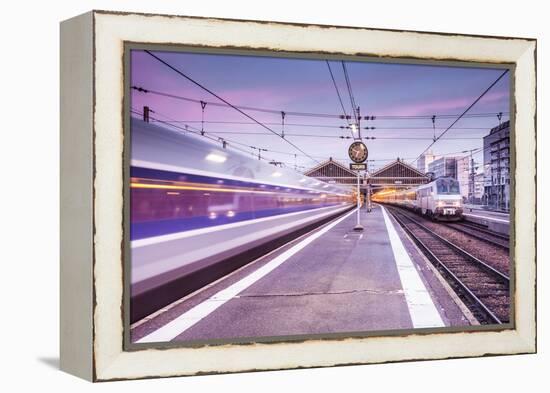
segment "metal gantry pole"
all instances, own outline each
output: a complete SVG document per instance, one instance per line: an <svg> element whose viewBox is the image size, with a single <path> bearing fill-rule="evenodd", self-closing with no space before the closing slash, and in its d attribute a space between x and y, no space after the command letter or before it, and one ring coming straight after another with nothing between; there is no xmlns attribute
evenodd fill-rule
<svg viewBox="0 0 550 393"><path fill-rule="evenodd" d="M475 171L473 155L473 150L470 150L470 180L469 184L470 200L470 204L472 205L474 204L475 192Z"/></svg>
<svg viewBox="0 0 550 393"><path fill-rule="evenodd" d="M363 227L360 222L360 175L360 171L357 171L357 223L355 227L354 228L355 231L362 231Z"/></svg>

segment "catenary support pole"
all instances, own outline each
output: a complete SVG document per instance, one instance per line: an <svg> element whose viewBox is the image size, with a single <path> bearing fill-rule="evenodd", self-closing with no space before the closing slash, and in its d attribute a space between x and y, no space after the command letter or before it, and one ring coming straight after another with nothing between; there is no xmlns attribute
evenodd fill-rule
<svg viewBox="0 0 550 393"><path fill-rule="evenodd" d="M363 227L360 222L360 209L361 205L360 194L360 171L357 171L357 223L355 227L354 228L355 231L362 231Z"/></svg>

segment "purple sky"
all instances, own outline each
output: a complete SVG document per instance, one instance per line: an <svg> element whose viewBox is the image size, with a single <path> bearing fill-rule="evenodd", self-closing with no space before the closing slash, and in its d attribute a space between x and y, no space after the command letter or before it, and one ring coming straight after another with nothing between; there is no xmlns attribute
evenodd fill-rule
<svg viewBox="0 0 550 393"><path fill-rule="evenodd" d="M342 114L342 110L325 61L247 56L236 56L167 52L154 52L161 58L234 105L273 109L277 111ZM356 102L360 106L362 115L379 116L397 115L402 116L460 114L504 71L500 69L432 66L357 62L345 61ZM362 130L362 135L380 138L365 141L369 149L370 169L376 169L399 157L411 162L430 144L433 132L431 119L397 120L377 119L373 121L362 121L362 126L375 126L375 130ZM207 105L205 110L206 132L226 139L271 150L263 155L292 167L297 153L297 165L309 168L316 164L283 140L256 124L217 124L208 122L226 121L250 123L251 121L232 108ZM288 139L319 161L331 157L348 163L347 149L352 140L336 138L350 135L350 131L336 128L346 124L344 120L334 118L291 116L287 114L285 130ZM204 101L219 102L216 98L193 84L143 51L132 51L131 74L132 84L143 88ZM446 154L482 147L482 137L499 122L496 116L462 119L432 149L435 154ZM139 111L147 104L159 119L179 120L200 130L201 110L200 104L132 91L132 108ZM501 121L507 120L510 108L509 74L502 78L468 113L505 112ZM347 113L351 115L351 105L340 61L330 61L331 66ZM277 123L268 126L277 132L281 133L281 115L275 114L245 111L262 123ZM447 127L454 119L436 119L436 127ZM289 134L306 134L314 137L293 136ZM477 162L482 161L482 154L475 156ZM429 138L424 140L399 138ZM436 129L437 135L445 129ZM329 138L313 136L334 136Z"/></svg>

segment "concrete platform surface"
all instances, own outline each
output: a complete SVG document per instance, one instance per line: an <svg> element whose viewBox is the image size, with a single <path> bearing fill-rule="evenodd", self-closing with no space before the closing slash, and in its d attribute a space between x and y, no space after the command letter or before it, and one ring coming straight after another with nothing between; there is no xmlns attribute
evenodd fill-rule
<svg viewBox="0 0 550 393"><path fill-rule="evenodd" d="M510 226L510 215L507 213L489 211L481 209L469 208L466 205L463 214L467 222L468 221L480 224L485 225L491 230L500 233L505 234L509 234Z"/></svg>
<svg viewBox="0 0 550 393"><path fill-rule="evenodd" d="M461 326L470 324L453 297L398 225L382 207L375 205L371 213L361 208L361 221L365 228L363 232L352 231L357 219L355 210L263 257L223 279L134 325L131 331L132 342L150 342L183 341L305 335L396 330L429 327Z"/></svg>

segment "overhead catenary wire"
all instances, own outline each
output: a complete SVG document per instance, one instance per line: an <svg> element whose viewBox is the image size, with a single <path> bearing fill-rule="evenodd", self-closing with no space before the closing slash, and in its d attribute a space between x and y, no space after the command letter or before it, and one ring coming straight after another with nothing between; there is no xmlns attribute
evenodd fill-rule
<svg viewBox="0 0 550 393"><path fill-rule="evenodd" d="M158 115L166 118L169 120L164 120L156 118L153 119L159 123L172 127L179 131L183 131L183 134L190 133L204 137L216 143L220 143L221 142L225 149L228 143L230 147L236 150L248 155L257 156L257 153L254 151L248 151L238 147L239 146L243 146L254 150L254 149L258 150L259 149L263 151L268 151L268 149L265 149L247 145L230 139L220 137L216 135L211 132L202 131L201 129L187 125L187 124L183 127L173 124L168 116L156 113ZM131 113L138 115L142 115L142 113L132 108ZM273 158L263 157L260 155L259 159L262 159L268 161L273 161Z"/></svg>
<svg viewBox="0 0 550 393"><path fill-rule="evenodd" d="M390 127L379 126L375 127L364 127L361 129L374 130L421 130L432 131L434 127L422 126L416 126ZM285 123L285 126L298 127L320 128L343 129L345 126L321 124ZM252 122L232 121L214 120L210 121L206 120L203 123L208 124L237 125L252 125L257 126L257 124ZM489 130L491 127L454 127L455 130ZM202 120L183 120L173 120L174 123L202 123ZM264 124L276 126L282 123L268 122L264 122ZM448 127L435 127L436 130L443 130Z"/></svg>
<svg viewBox="0 0 550 393"><path fill-rule="evenodd" d="M348 73L346 65L344 61L341 62L344 74L346 84L348 91L349 96L352 109L353 117L354 115L355 124L358 128L359 124L359 120L357 112L357 108L351 85L350 79Z"/></svg>
<svg viewBox="0 0 550 393"><path fill-rule="evenodd" d="M293 133L286 133L285 136L300 137L316 138L327 139L347 139L354 138L349 136L329 135L303 134ZM379 137L365 136L361 139L374 140L378 139L383 140L432 140L432 138L424 137L387 137L383 136ZM258 136L265 135L265 133L259 132L226 131L212 131L216 134L239 135L253 135ZM445 140L479 140L479 137L450 137L448 138L442 138Z"/></svg>
<svg viewBox="0 0 550 393"><path fill-rule="evenodd" d="M220 139L227 141L232 148L241 152L257 157L257 151L260 150L264 152L297 157L297 156L311 158L308 156L294 153L275 150L256 146L252 146L248 144L225 138L220 138L218 134L224 134L224 131L204 132L202 136L216 143L220 143ZM163 120L156 118L151 118L152 121L155 121L165 125L174 127L179 131L188 132L197 135L201 135L200 129L186 124L182 127L172 124L174 122L168 116L158 113L157 115L167 118L169 120ZM396 161L395 157L391 158L380 158L368 159L369 162L385 162ZM436 155L439 157L452 156L461 153L465 151L457 151L455 152L445 153ZM312 157L326 161L330 160L330 157L313 155ZM473 154L477 154L489 148L479 148L473 149ZM334 160L345 162L349 158L333 157ZM133 108L131 112L142 117L142 113ZM401 160L405 161L414 159L414 157L401 157ZM275 161L273 158L261 157L262 160L269 161ZM249 151L236 147L239 146L252 149L254 151ZM290 166L294 166L295 163L282 162ZM298 167L306 168L306 167L298 165Z"/></svg>
<svg viewBox="0 0 550 393"><path fill-rule="evenodd" d="M250 115L234 105L229 102L206 87L170 64L161 58L152 53L151 51L145 50L144 52L148 54L152 57L195 85L202 89L243 115L244 116L256 123L263 128L276 135L282 136L276 132ZM311 158L308 154L299 147L292 142L286 138L280 137L297 150ZM315 159L312 160L316 161Z"/></svg>
<svg viewBox="0 0 550 393"><path fill-rule="evenodd" d="M449 118L447 119L455 118L456 120L448 127L437 127L439 129L446 130L434 140L422 154L430 148L435 143L440 139L444 140L451 139L478 139L476 138L446 138L442 136L452 128L457 130L460 129L487 129L489 128L475 127L453 127L460 119L470 117L481 117L496 116L492 113L470 114L465 114L468 110L459 115L438 115L438 119ZM286 136L293 137L304 137L327 138L342 138L339 136L334 136L328 135L318 136L294 133L284 130ZM380 116L377 118L382 119L386 118L389 119L428 119L434 115L428 116L419 115L420 116ZM248 118L253 120L253 122L242 124L248 124L259 125L271 131L271 134L282 138L282 135L274 131L267 126L272 124L265 122L261 122L251 117L247 116ZM416 139L420 140L424 139L429 140L432 138L423 138L417 137L413 138L401 137L382 137L382 136L375 139L401 139L405 140L410 139ZM297 150L301 152L300 156L307 157L315 161L314 156L309 154L298 148ZM397 129L401 130L405 128L397 127L376 127L380 130L387 129ZM239 108L229 103L227 104L216 103L222 106L230 107L234 109ZM331 116L337 118L343 118L339 115L320 114L324 116ZM286 112L272 110L268 110L272 113L290 113L294 112ZM292 124L284 122L284 116L283 118L282 127ZM408 129L425 129L422 127L408 127ZM268 133L257 133L257 135L271 135ZM298 113L308 115L312 115L311 113L295 112ZM313 125L300 125L296 124L296 126L315 126ZM353 97L353 92L350 97L350 101ZM216 133L224 134L225 133L220 131ZM208 122L203 119L203 124ZM202 101L210 105L210 102ZM344 113L344 118L348 115ZM330 126L322 125L325 127L332 127ZM143 91L148 93L150 92L145 90ZM196 102L201 102L200 100L196 100ZM230 134L231 130L226 133ZM273 123L277 124L281 125L281 123ZM434 131L437 128L433 127ZM242 113L246 116L246 114L240 111ZM202 128L204 132L204 125ZM415 161L419 159L418 156ZM233 141L234 144L237 141ZM256 148L255 146L250 148ZM503 112L498 112L499 114Z"/></svg>
<svg viewBox="0 0 550 393"><path fill-rule="evenodd" d="M301 137L329 139L354 139L357 138L352 136L332 135L308 134L287 132L285 135L295 137ZM382 140L432 140L432 138L424 137L395 136L394 136L364 136L360 139L373 140L379 139ZM247 131L217 130L212 132L216 134L239 135L269 136L270 135L263 132ZM450 137L442 139L446 140L478 140L480 137ZM170 122L183 123L182 121L171 120ZM154 118L150 120L154 122ZM310 157L315 157L313 156L307 155Z"/></svg>
<svg viewBox="0 0 550 393"><path fill-rule="evenodd" d="M498 78L488 87L463 111L461 115L456 118L436 139L421 153L418 156L413 162L415 162L439 140L441 139L441 137L447 133L466 113L490 91L492 87L496 85L507 73L509 69L507 69L501 74L500 74Z"/></svg>
<svg viewBox="0 0 550 393"><path fill-rule="evenodd" d="M131 88L136 91L146 94L151 94L194 103L200 103L201 100L168 93L133 85ZM282 109L270 109L247 106L233 105L227 105L223 103L203 100L202 101L211 106L238 108L244 110L260 112L274 114L280 116ZM372 115L377 120L430 120L433 115ZM324 118L343 119L344 115L325 113L316 113L284 110L287 116L300 117L313 117ZM509 112L491 112L487 113L478 113L461 116L464 118L495 117L498 113L509 114ZM461 114L437 114L438 119L452 119L457 118Z"/></svg>
<svg viewBox="0 0 550 393"><path fill-rule="evenodd" d="M336 93L344 116L344 118L349 127L348 117L347 112L343 103L343 101L338 88L336 81L329 62L327 59L326 62ZM350 132L353 137L353 133L350 128Z"/></svg>

